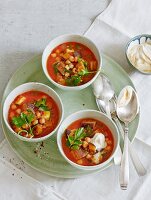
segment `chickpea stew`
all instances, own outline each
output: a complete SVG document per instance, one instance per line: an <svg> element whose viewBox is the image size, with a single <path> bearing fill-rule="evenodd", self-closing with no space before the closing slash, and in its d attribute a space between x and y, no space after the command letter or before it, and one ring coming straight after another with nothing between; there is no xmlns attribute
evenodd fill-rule
<svg viewBox="0 0 151 200"><path fill-rule="evenodd" d="M60 45L55 48L51 53L48 58L47 63L47 67L48 73L53 80L58 83L65 86L75 86L82 85L88 82L94 77L97 72L98 68L98 63L96 58L92 51L89 48L82 44L75 42L68 42Z"/></svg>
<svg viewBox="0 0 151 200"><path fill-rule="evenodd" d="M70 125L67 128L64 133L62 137L62 147L64 152L68 159L77 164L85 166L90 166L97 165L107 160L111 155L113 151L114 145L113 135L109 129L105 124L100 121L93 119L85 118L87 119L81 119L74 122Z"/></svg>
<svg viewBox="0 0 151 200"><path fill-rule="evenodd" d="M37 138L45 136L52 132L56 127L59 121L59 110L57 105L55 101L48 95L47 94L40 91L28 91L16 97L12 103L11 103L8 114L8 120L11 127L16 133L24 137L31 138Z"/></svg>

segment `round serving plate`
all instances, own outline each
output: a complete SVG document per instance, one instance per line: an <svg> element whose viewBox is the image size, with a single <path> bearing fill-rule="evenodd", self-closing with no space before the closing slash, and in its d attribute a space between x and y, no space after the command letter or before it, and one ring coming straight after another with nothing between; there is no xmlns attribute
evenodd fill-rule
<svg viewBox="0 0 151 200"><path fill-rule="evenodd" d="M42 143L35 143L25 142L20 140L11 133L6 126L2 117L2 124L3 130L7 140L12 148L15 152L22 160L35 169L55 177L72 178L80 177L86 175L98 172L110 166L114 162L112 161L102 168L98 170L91 171L87 171L76 169L66 162L59 152L56 141L56 135L54 135ZM63 102L64 108L64 118L70 114L79 110L90 109L94 109L98 110L93 93L92 92L92 88L90 87L80 91L65 91L58 88L51 84L45 76L42 70L41 61L41 55L34 58L25 64L16 71L10 79L5 89L2 99L2 105L7 95L16 87L21 84L28 82L40 82L45 84L49 86L55 90L60 96ZM102 71L109 77L114 87L117 95L123 87L127 85L134 87L130 79L124 70L114 61L110 58L104 55L103 58L103 67ZM139 114L134 121L130 125L129 134L129 138L132 142L135 136L139 121Z"/></svg>

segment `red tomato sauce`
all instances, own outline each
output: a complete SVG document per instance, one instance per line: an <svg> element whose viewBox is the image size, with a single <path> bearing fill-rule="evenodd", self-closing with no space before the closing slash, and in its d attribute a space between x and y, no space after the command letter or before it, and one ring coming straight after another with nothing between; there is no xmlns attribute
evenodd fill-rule
<svg viewBox="0 0 151 200"><path fill-rule="evenodd" d="M91 80L95 75L98 68L98 63L96 58L92 51L89 48L82 44L75 42L68 42L60 45L55 48L51 53L48 58L47 63L47 67L48 73L53 80L58 83L62 85L69 86L75 86L84 84ZM73 78L71 77L74 76L78 76L80 80L79 82L73 83L70 82L70 85L68 80ZM83 71L81 70L86 70L89 72L84 75L80 75ZM58 66L54 68L54 67L57 62Z"/></svg>
<svg viewBox="0 0 151 200"><path fill-rule="evenodd" d="M23 124L21 127L16 126L16 124L14 124L12 120L16 117L20 117L23 112L26 115L30 115L32 112L32 120L30 124L30 125L33 130L33 134L35 134L31 137L37 138L42 137L47 135L55 129L59 121L59 109L56 103L50 96L43 92L39 91L28 91L17 96L11 104L9 109L8 118L9 123L11 127L16 133L22 130L29 131L29 124L28 126ZM43 110L42 107L36 107L34 103L43 99L45 99L45 110L47 107L47 111ZM21 135L25 137L30 137L32 136L27 136L26 132L22 132ZM20 103L19 100L21 99L24 98L24 101ZM40 129L40 131L36 130L38 125ZM33 126L34 122L37 122L37 124ZM47 114L46 116L44 115Z"/></svg>
<svg viewBox="0 0 151 200"><path fill-rule="evenodd" d="M97 129L97 133L98 132L102 133L105 137L105 140L107 144L106 148L103 150L107 152L102 156L102 160L98 163L99 164L107 160L111 155L113 151L114 145L114 141L113 136L110 130L105 124L100 121L94 119L90 119L86 118L88 119L81 119L74 122L66 128L69 130L77 129L81 127L82 121L95 121L96 123L95 127L94 127L93 131L94 133ZM91 162L93 161L87 159L84 155L82 159L81 158L79 159L81 162L82 163L78 163L78 158L74 158L76 153L76 157L79 156L79 158L82 152L81 153L81 148L83 152L83 148L81 147L80 146L79 150L73 150L69 148L66 144L67 142L67 137L65 132L62 137L62 147L64 152L68 159L69 159L73 162L84 166L90 166L97 165ZM87 151L87 149L84 150Z"/></svg>

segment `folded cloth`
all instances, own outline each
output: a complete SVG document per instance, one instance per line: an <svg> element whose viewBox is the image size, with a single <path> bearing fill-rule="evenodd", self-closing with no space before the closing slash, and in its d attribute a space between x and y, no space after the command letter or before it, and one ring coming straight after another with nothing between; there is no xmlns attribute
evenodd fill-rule
<svg viewBox="0 0 151 200"><path fill-rule="evenodd" d="M129 74L137 90L140 101L141 109L140 123L139 128L137 132L137 137L141 140L148 144L151 144L151 133L150 135L151 125L150 121L151 113L151 102L150 104L151 96L151 76L147 75L144 75L137 71L133 68L129 66L126 60L125 53L125 47L128 41L133 37L140 34L144 33L148 34L151 33L151 19L150 4L150 0L124 0L120 1L116 0L112 0L107 9L96 18L94 22L85 34L85 36L89 37L96 44L100 51L108 55L120 64Z"/></svg>
<svg viewBox="0 0 151 200"><path fill-rule="evenodd" d="M47 196L40 199L46 199L56 200L56 198L61 199L66 199L62 197L65 197L70 200L81 200L85 199L89 200L93 199L94 200L110 200L114 199L123 200L146 200L149 195L151 195L151 191L148 186L151 181L151 156L150 158L151 147L143 142L137 139L135 139L133 144L135 149L137 149L137 152L144 165L148 171L147 175L143 177L138 177L130 161L130 181L129 186L127 191L121 191L119 184L119 167L113 165L113 166L99 173L76 179L70 179L54 178L50 176L46 175L35 170L19 159L15 153L11 149L9 145L5 139L0 146L0 189L0 195L3 195L5 194L7 198L3 198L0 196L0 200L1 199L14 199L7 196L11 193L10 190L16 191L21 191L17 197L22 193L22 200L24 196L27 196L26 193L28 190L28 186L33 187L32 192L33 197L28 199L34 199L35 194L37 199L41 197L37 197L40 193ZM13 179L13 188L9 185ZM5 170L1 166L5 162ZM31 185L30 180L34 180ZM24 187L27 191L22 191ZM34 182L36 187L32 186ZM36 179L39 181L37 185ZM2 186L1 185L5 186L5 190ZM50 195L47 195L49 192L50 191ZM12 164L8 164L9 161ZM43 184L39 184L40 181ZM3 190L6 193L2 193ZM52 199L52 194L54 196ZM7 175L9 172L9 176ZM28 177L31 176L32 178Z"/></svg>
<svg viewBox="0 0 151 200"><path fill-rule="evenodd" d="M27 200L25 199L34 200L64 200L66 199L62 197L52 189L42 184L33 178L27 175L21 170L20 171L22 165L20 163L19 169L14 165L10 163L12 158L10 155L10 157L6 157L5 152L7 148L8 145L5 140L1 145L0 148L0 200L9 200L7 199L16 200Z"/></svg>

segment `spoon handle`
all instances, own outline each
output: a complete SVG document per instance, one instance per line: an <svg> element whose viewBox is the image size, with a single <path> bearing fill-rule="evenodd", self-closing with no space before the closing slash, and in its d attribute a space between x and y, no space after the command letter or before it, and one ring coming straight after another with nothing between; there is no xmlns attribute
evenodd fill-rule
<svg viewBox="0 0 151 200"><path fill-rule="evenodd" d="M110 108L109 100L106 100L105 98L105 107L107 116L111 119L111 115Z"/></svg>
<svg viewBox="0 0 151 200"><path fill-rule="evenodd" d="M139 158L138 155L132 146L131 142L130 142L128 138L128 144L130 156L134 166L138 175L140 176L144 176L146 173L147 172ZM118 127L121 134L124 139L124 132L122 126L117 117L114 117L114 120L117 126Z"/></svg>
<svg viewBox="0 0 151 200"><path fill-rule="evenodd" d="M120 185L122 190L126 190L129 182L129 165L128 150L128 127L129 126L125 125L124 134L124 146L122 158L121 162L120 175Z"/></svg>

